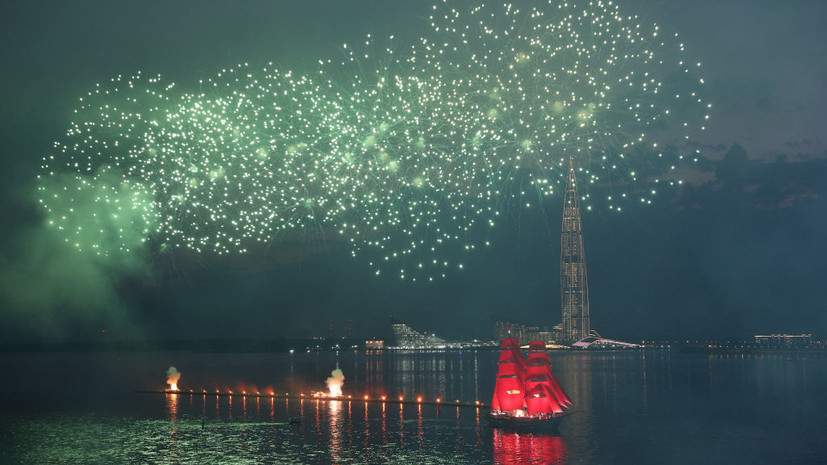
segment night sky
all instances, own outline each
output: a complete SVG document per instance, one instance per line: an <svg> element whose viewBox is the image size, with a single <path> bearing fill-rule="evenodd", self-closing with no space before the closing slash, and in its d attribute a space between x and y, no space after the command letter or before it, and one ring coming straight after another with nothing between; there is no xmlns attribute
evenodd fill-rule
<svg viewBox="0 0 827 465"><path fill-rule="evenodd" d="M0 7L0 92L2 104L0 150L4 167L0 184L0 342L85 340L307 337L328 335L331 319L336 336L350 324L355 338L390 334L389 315L420 329L450 337L490 337L492 321L499 316L542 325L560 322L559 240L561 193L528 210L512 208L486 238L492 244L463 257L464 268L432 283L413 283L390 276L375 277L370 267L340 242L291 234L267 250L226 258L183 253L159 256L141 253L104 262L84 258L55 239L36 203L36 180L42 158L65 133L78 98L99 82L140 71L186 85L239 63L277 63L282 69L311 70L318 59L338 56L342 44L359 42L365 34L394 35L399 43L414 43L426 24L429 2L348 1L218 2L5 1ZM723 338L773 332L827 334L827 198L827 116L827 3L807 0L682 0L667 2L622 2L623 11L641 13L641 23L659 23L663 31L680 33L689 57L703 63L704 90L713 106L706 132L690 134L701 155L682 188L661 190L650 205L631 205L619 213L598 208L582 213L593 328L609 338Z"/></svg>

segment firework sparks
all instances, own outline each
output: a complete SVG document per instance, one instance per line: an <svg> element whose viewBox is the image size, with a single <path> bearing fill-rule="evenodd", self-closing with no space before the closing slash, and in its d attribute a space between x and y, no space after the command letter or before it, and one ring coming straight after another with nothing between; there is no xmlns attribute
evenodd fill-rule
<svg viewBox="0 0 827 465"><path fill-rule="evenodd" d="M335 231L352 246L353 256L365 256L379 275L385 270L403 279L435 279L463 265L446 259L451 248L466 254L484 245L485 229L495 226L504 208L527 206L526 198L551 196L564 178L565 159L573 157L587 184L613 186L606 199L593 199L587 185L582 191L585 207L598 202L616 211L629 192L649 203L653 190L639 196L640 170L653 163L666 167L693 153L680 149L690 130L702 129L709 107L699 95L702 80L684 57L680 42L607 1L535 4L522 10L510 4L479 5L458 11L445 0L432 8L429 31L405 51L397 51L392 35L382 47L371 37L357 47L345 46L342 60L321 60L317 74L302 76L270 66L255 69L243 63L199 83L199 93L180 92L159 77L118 77L83 96L65 137L44 160L38 186L49 223L76 249L105 256L132 251L150 242L158 252L181 249L222 254L245 253L292 231Z"/></svg>

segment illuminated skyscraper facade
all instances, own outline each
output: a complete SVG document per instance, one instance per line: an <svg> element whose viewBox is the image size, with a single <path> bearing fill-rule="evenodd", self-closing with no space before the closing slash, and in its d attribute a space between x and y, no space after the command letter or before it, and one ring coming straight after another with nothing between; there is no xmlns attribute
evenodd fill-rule
<svg viewBox="0 0 827 465"><path fill-rule="evenodd" d="M560 272L563 339L569 342L574 342L590 335L590 324L588 286L585 255L584 251L578 193L575 172L572 159L570 159L563 208L561 243L561 267Z"/></svg>

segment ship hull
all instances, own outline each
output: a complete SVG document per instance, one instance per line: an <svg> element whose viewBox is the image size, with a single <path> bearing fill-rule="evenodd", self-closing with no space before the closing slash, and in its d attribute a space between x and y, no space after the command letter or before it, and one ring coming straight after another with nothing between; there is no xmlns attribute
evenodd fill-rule
<svg viewBox="0 0 827 465"><path fill-rule="evenodd" d="M490 413L485 416L490 426L496 428L524 432L557 432L561 421L566 415L537 417L523 416L518 417L506 414L498 414Z"/></svg>

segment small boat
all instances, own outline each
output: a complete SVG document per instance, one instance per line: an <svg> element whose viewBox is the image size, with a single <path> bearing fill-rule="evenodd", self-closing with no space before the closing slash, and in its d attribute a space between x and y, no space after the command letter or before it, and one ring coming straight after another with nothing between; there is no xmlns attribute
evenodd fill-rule
<svg viewBox="0 0 827 465"><path fill-rule="evenodd" d="M567 415L566 410L572 406L572 402L552 373L550 361L545 343L537 341L530 343L528 357L524 358L517 339L504 339L501 346L496 383L490 411L487 415L488 421L493 427L529 431L555 431L563 417Z"/></svg>

